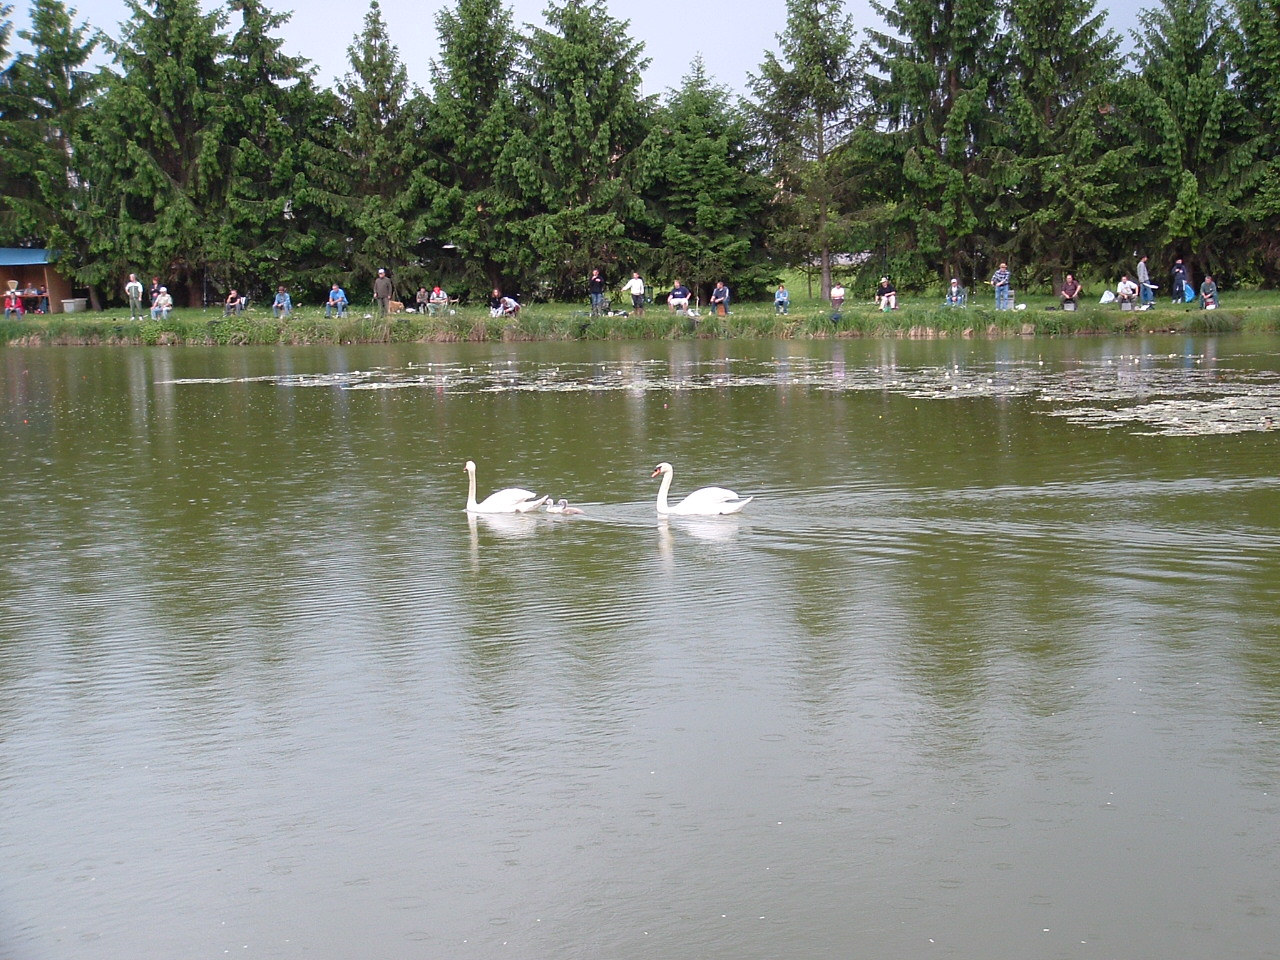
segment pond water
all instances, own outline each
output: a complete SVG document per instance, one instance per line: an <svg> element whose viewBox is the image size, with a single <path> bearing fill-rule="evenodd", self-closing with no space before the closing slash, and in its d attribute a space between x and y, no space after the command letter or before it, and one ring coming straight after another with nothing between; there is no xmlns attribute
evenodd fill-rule
<svg viewBox="0 0 1280 960"><path fill-rule="evenodd" d="M452 345L263 349L6 349L0 357L0 544L0 955L7 960L160 960L191 955L279 958L917 958L1280 958L1280 391L1280 339L1153 337L1136 340ZM757 498L734 518L655 518L656 462L674 463L673 497L711 483ZM464 460L478 462L479 495L513 485L568 499L583 515L466 516Z"/></svg>

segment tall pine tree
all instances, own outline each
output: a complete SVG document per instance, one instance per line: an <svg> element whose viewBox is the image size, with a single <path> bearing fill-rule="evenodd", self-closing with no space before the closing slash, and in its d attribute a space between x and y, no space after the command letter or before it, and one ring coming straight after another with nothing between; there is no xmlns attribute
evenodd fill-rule
<svg viewBox="0 0 1280 960"><path fill-rule="evenodd" d="M403 293L415 281L398 268L416 258L417 243L422 234L423 222L415 171L422 158L419 142L425 109L424 98L412 91L397 47L392 43L377 0L371 0L361 33L347 49L352 69L338 86L339 116L332 133L329 167L335 189L329 193L329 214L348 224L350 243L350 285L371 284L377 270L384 267L391 271Z"/></svg>
<svg viewBox="0 0 1280 960"><path fill-rule="evenodd" d="M1007 253L1034 276L1050 280L1056 290L1065 272L1111 261L1110 249L1134 226L1127 213L1125 183L1132 177L1135 149L1117 134L1113 107L1121 65L1117 56L1118 40L1105 26L1105 13L1097 11L1094 0L1011 0L1007 9L1010 45L1006 118L1017 187L997 198L1005 219L1014 226Z"/></svg>
<svg viewBox="0 0 1280 960"><path fill-rule="evenodd" d="M306 286L315 294L328 287L327 261L342 253L333 233L324 230L317 211L296 198L304 184L302 147L322 121L321 106L328 106L312 85L313 70L303 58L284 55L280 38L272 35L287 23L290 15L271 12L258 0L231 0L228 6L241 22L231 37L225 62L227 98L235 106L228 131L231 149L226 216L221 220L215 259L221 273L221 287L246 285L252 280Z"/></svg>
<svg viewBox="0 0 1280 960"><path fill-rule="evenodd" d="M853 40L854 29L839 0L787 0L787 28L777 37L780 55L768 50L758 74L750 78L757 131L771 158L773 177L779 188L777 225L790 234L790 242L785 245L792 258L817 259L821 272L821 296L829 296L833 247L848 233L838 214L839 165L832 161L837 149L853 128L864 69Z"/></svg>
<svg viewBox="0 0 1280 960"><path fill-rule="evenodd" d="M567 0L546 10L547 29L537 28L526 40L519 84L519 101L529 120L514 132L503 153L511 189L525 201L516 230L521 243L512 251L517 257L512 266L524 281L540 279L561 296L583 288L591 267L643 268L649 252L637 238L635 226L643 216L643 202L633 186L635 153L647 134L651 104L640 95L643 45L629 38L629 24L610 18L602 0Z"/></svg>
<svg viewBox="0 0 1280 960"><path fill-rule="evenodd" d="M760 160L744 112L731 103L729 91L708 79L703 61L698 56L679 89L672 91L654 118L652 129L644 147L648 173L647 188L658 253L653 265L665 279L681 278L702 291L705 300L716 280L729 281L740 296L760 294L775 273L763 255L763 216L771 185L760 173Z"/></svg>
<svg viewBox="0 0 1280 960"><path fill-rule="evenodd" d="M436 242L430 255L442 259L445 246L457 250L457 259L448 258L470 291L476 293L502 284L506 265L514 260L517 246L511 226L521 204L518 196L504 184L502 156L517 120L511 77L518 50L518 39L513 31L510 11L498 0L457 0L456 8L441 10L436 19L440 40L439 57L432 65L433 92L426 138L441 185L431 209Z"/></svg>
<svg viewBox="0 0 1280 960"><path fill-rule="evenodd" d="M1140 81L1133 113L1140 146L1154 160L1143 184L1156 242L1167 250L1169 258L1180 257L1196 272L1218 272L1239 258L1233 248L1256 148L1251 121L1230 85L1231 53L1239 38L1221 9L1210 0L1162 0L1160 7L1142 12L1139 55Z"/></svg>
<svg viewBox="0 0 1280 960"><path fill-rule="evenodd" d="M919 255L943 276L973 276L997 257L991 247L1007 237L1007 226L989 213L998 196L1012 185L1014 175L1007 165L1009 150L1002 148L1003 120L996 112L996 89L1006 56L995 4L988 0L898 0L888 7L873 0L872 5L894 32L869 31L875 72L867 77L876 125L886 132L893 147L884 169L886 178L899 176L901 202L888 207L893 225L909 236Z"/></svg>
<svg viewBox="0 0 1280 960"><path fill-rule="evenodd" d="M232 145L229 138L235 106L226 99L224 61L228 47L222 11L204 15L197 0L127 0L131 15L118 39L105 41L119 69L76 138L76 152L89 197L84 210L78 212L76 228L87 247L86 261L79 272L83 282L117 285L128 271L154 272L167 282L177 301L199 305L204 295L205 267L221 253L217 225L226 215Z"/></svg>
<svg viewBox="0 0 1280 960"><path fill-rule="evenodd" d="M73 145L100 87L101 76L85 68L100 39L86 24L75 25L62 0L32 0L30 29L18 33L32 48L17 58L11 75L17 93L30 107L25 123L29 135L24 138L30 178L21 198L15 198L18 228L60 252L64 271L74 272L88 253L76 230L77 214L87 203L85 187L75 168ZM91 298L98 307L99 291L90 285Z"/></svg>

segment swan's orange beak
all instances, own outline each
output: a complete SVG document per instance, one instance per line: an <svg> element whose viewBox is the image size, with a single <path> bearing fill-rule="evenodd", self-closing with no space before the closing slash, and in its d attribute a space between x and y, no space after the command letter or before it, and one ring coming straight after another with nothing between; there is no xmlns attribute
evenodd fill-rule
<svg viewBox="0 0 1280 960"><path fill-rule="evenodd" d="M651 474L651 478L658 476L661 472L661 470L656 468L655 468Z"/></svg>

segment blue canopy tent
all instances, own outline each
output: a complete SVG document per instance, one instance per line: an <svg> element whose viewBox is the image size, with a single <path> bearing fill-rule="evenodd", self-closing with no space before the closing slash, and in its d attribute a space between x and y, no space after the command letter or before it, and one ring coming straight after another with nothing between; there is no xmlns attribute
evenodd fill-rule
<svg viewBox="0 0 1280 960"><path fill-rule="evenodd" d="M0 248L0 286L25 291L45 290L50 313L61 313L64 309L64 301L70 302L72 297L72 284L56 270L54 262L57 258L57 252L39 248ZM29 303L37 302L35 296L24 296L24 300Z"/></svg>

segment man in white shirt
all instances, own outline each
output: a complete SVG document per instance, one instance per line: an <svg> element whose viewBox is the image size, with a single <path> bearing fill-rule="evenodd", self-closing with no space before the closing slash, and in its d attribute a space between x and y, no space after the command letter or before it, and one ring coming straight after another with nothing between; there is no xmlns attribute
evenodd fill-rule
<svg viewBox="0 0 1280 960"><path fill-rule="evenodd" d="M633 272L632 277L622 288L623 292L631 294L633 310L637 316L642 316L644 311L645 291L645 284L638 272Z"/></svg>
<svg viewBox="0 0 1280 960"><path fill-rule="evenodd" d="M135 274L131 273L125 287L125 292L129 302L132 320L142 320L143 316L141 301L143 294L143 286Z"/></svg>
<svg viewBox="0 0 1280 960"><path fill-rule="evenodd" d="M1125 273L1117 286L1116 292L1117 300L1121 305L1128 304L1131 306L1137 301L1139 292L1138 286Z"/></svg>

